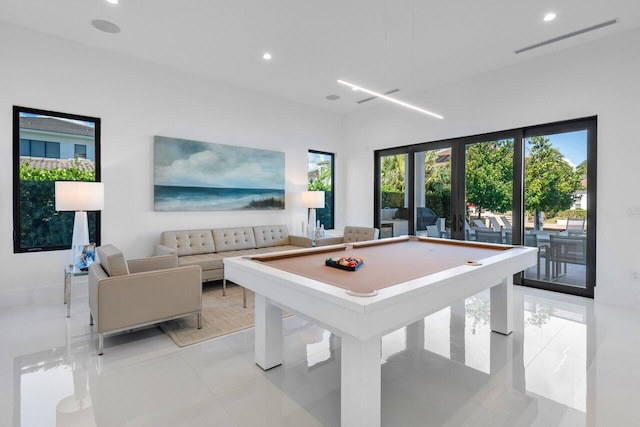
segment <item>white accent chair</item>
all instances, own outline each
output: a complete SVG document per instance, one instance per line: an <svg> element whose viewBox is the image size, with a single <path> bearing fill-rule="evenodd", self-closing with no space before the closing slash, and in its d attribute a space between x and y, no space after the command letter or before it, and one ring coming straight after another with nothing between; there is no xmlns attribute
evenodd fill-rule
<svg viewBox="0 0 640 427"><path fill-rule="evenodd" d="M201 328L202 293L202 276L200 266L190 266L178 267L177 255L166 255L126 261L121 251L109 244L101 246L96 249L100 261L89 265L89 291L90 325L95 323L99 336L98 354L103 355L103 340L105 334L126 331L135 328L190 315L197 315L198 328Z"/></svg>
<svg viewBox="0 0 640 427"><path fill-rule="evenodd" d="M379 235L379 228L371 227L345 226L342 237L329 237L318 239L316 241L316 246L324 246L336 244L359 242L378 239Z"/></svg>

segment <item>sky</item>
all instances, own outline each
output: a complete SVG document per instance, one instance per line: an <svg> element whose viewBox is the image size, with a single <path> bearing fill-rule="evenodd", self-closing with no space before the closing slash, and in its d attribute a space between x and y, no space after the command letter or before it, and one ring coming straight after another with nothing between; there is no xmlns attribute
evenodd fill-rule
<svg viewBox="0 0 640 427"><path fill-rule="evenodd" d="M553 147L558 149L569 162L575 167L585 160L587 156L587 131L585 130L578 131L545 136L550 140ZM528 144L526 147L526 152L528 155L529 150Z"/></svg>

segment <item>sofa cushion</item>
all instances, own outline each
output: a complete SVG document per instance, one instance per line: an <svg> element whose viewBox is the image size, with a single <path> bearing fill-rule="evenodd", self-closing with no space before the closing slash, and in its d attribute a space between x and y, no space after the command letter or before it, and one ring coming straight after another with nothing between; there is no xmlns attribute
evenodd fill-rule
<svg viewBox="0 0 640 427"><path fill-rule="evenodd" d="M179 266L184 266L199 265L203 271L219 269L223 269L223 262L224 256L220 255L216 253L211 253L209 254L204 254L190 255L179 257L178 260Z"/></svg>
<svg viewBox="0 0 640 427"><path fill-rule="evenodd" d="M177 256L184 256L216 252L211 230L207 229L202 230L167 231L162 233L161 238L161 244L176 250Z"/></svg>
<svg viewBox="0 0 640 427"><path fill-rule="evenodd" d="M222 252L233 251L256 248L256 243L252 227L244 227L242 228L225 228L212 230L213 238L216 250L216 252Z"/></svg>
<svg viewBox="0 0 640 427"><path fill-rule="evenodd" d="M257 248L271 247L274 246L289 245L290 241L287 226L285 225L273 225L271 226L259 226L253 227L255 238Z"/></svg>
<svg viewBox="0 0 640 427"><path fill-rule="evenodd" d="M114 246L110 244L105 244L96 249L102 267L109 277L128 275L129 273L128 266L122 252Z"/></svg>

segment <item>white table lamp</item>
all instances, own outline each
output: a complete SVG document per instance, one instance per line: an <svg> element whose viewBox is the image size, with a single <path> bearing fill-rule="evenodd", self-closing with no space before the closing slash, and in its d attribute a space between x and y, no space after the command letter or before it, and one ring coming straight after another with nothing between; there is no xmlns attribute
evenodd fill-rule
<svg viewBox="0 0 640 427"><path fill-rule="evenodd" d="M58 211L75 211L74 226L71 247L72 251L72 260L71 265L76 265L82 250L82 246L90 243L89 236L87 216L87 211L99 211L104 209L104 186L102 182L66 181L55 181L55 209Z"/></svg>
<svg viewBox="0 0 640 427"><path fill-rule="evenodd" d="M314 233L316 225L316 213L315 208L320 208L321 209L325 207L325 191L303 191L301 195L301 201L303 207L309 208L308 227L308 231L310 234L309 238L314 239Z"/></svg>

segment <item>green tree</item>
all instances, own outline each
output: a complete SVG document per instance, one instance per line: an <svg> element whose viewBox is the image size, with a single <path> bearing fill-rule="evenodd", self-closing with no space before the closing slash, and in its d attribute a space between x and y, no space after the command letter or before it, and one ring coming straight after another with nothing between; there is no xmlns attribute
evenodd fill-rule
<svg viewBox="0 0 640 427"><path fill-rule="evenodd" d="M583 160L580 164L576 166L576 172L582 180L587 178L587 160Z"/></svg>
<svg viewBox="0 0 640 427"><path fill-rule="evenodd" d="M530 138L528 142L531 146L529 154L525 160L525 191L526 209L533 212L535 229L542 229L541 213L544 212L553 217L558 211L571 208L576 191L581 189L581 172L575 170L564 160L561 152L552 146L549 139L542 136Z"/></svg>
<svg viewBox="0 0 640 427"><path fill-rule="evenodd" d="M381 171L381 185L382 191L395 192L399 192L404 193L406 189L405 176L405 154L398 154L400 155L386 156L382 158Z"/></svg>
<svg viewBox="0 0 640 427"><path fill-rule="evenodd" d="M425 172L425 195L424 206L430 208L436 213L438 217L445 218L449 217L451 201L451 185L450 162L445 165L437 164L438 152L434 150L425 152L424 164Z"/></svg>
<svg viewBox="0 0 640 427"><path fill-rule="evenodd" d="M450 168L436 164L438 153L434 150L425 151L424 163L425 181L425 196L423 201L418 201L419 206L429 207L440 217L448 217L450 212L451 184ZM397 208L405 206L406 179L405 175L406 155L401 154L382 157L381 172L382 207Z"/></svg>
<svg viewBox="0 0 640 427"><path fill-rule="evenodd" d="M332 208L331 204L332 202L332 197L331 166L324 166L320 168L318 176L307 185L307 189L311 191L325 191L325 207L322 209L316 209L316 219L327 228L333 228L334 226L331 216Z"/></svg>
<svg viewBox="0 0 640 427"><path fill-rule="evenodd" d="M477 208L479 218L483 209L501 212L511 210L512 206L513 176L513 152L514 148L512 139L480 143L469 146L466 153L466 179L465 186L467 202L473 203Z"/></svg>

